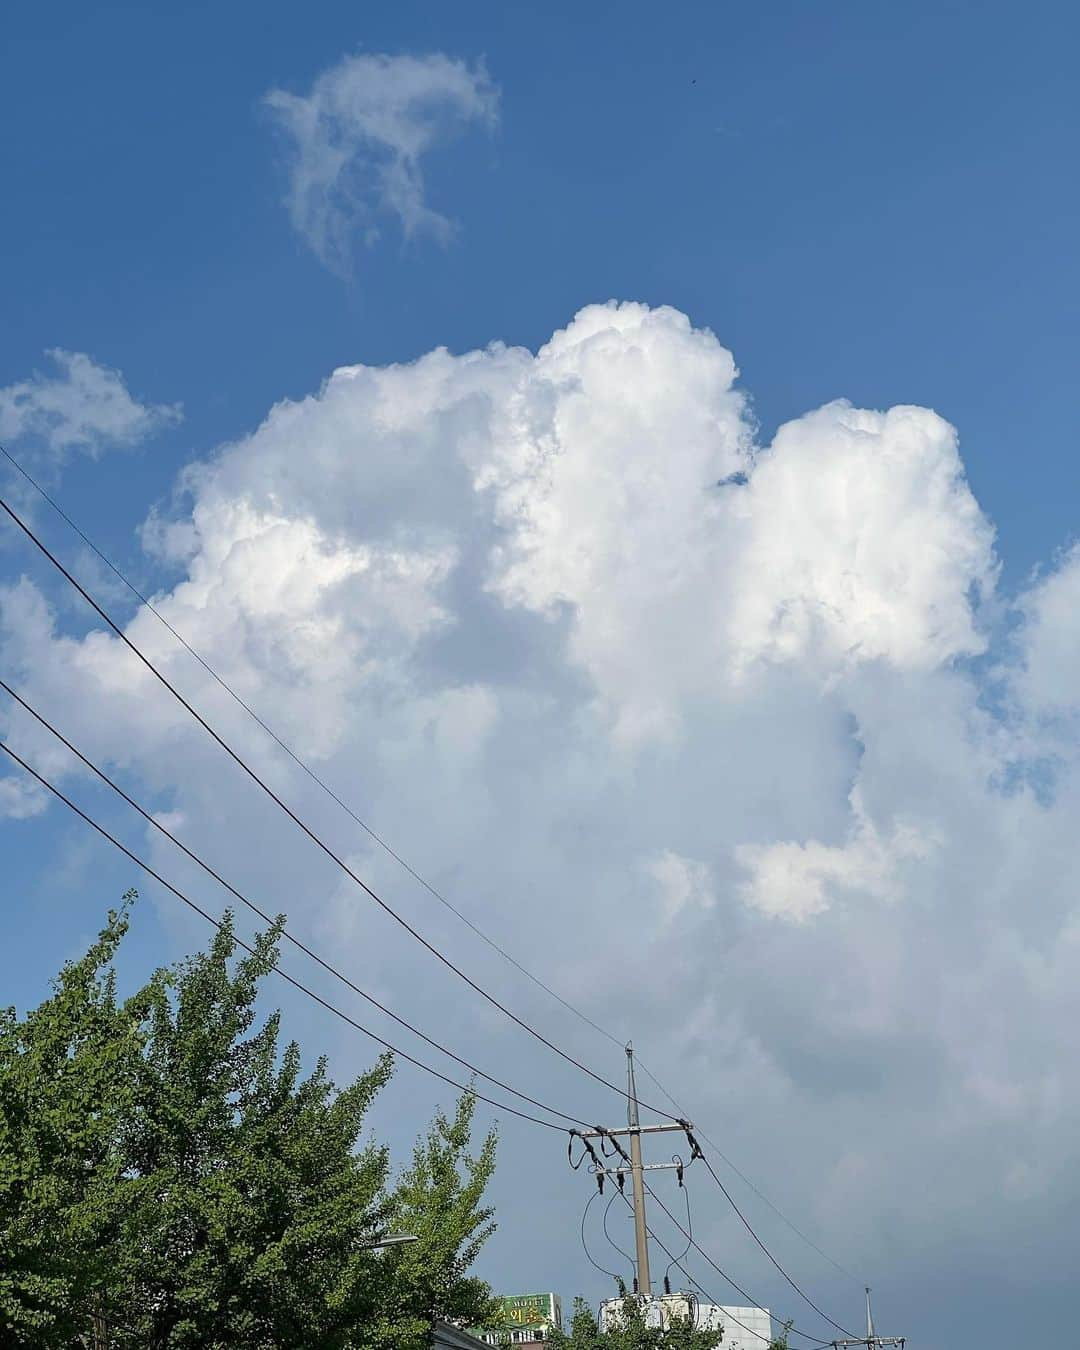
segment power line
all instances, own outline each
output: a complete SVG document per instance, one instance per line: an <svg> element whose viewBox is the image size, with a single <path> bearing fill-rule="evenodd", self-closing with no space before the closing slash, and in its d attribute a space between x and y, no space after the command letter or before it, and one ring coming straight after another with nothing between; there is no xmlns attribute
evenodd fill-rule
<svg viewBox="0 0 1080 1350"><path fill-rule="evenodd" d="M746 1229L757 1245L788 1284L813 1310L827 1322L846 1336L853 1334L823 1311L787 1272L758 1235L741 1210L715 1170L709 1158L702 1153L702 1160L706 1168Z"/></svg>
<svg viewBox="0 0 1080 1350"><path fill-rule="evenodd" d="M691 1244L722 1276L726 1280L744 1297L750 1300L755 1306L764 1311L761 1305L735 1283L728 1274L716 1265L692 1235L685 1230L653 1188L646 1185L646 1189L674 1225ZM791 1285L809 1304L818 1315L831 1325L846 1335L851 1335L848 1331L830 1318L815 1305L796 1286ZM702 1160L708 1168L708 1161L702 1154ZM799 1332L813 1340L817 1338L809 1337L809 1333Z"/></svg>
<svg viewBox="0 0 1080 1350"><path fill-rule="evenodd" d="M413 1056L366 1027L287 972L275 961L271 967L281 978L325 1009L400 1058L459 1091L466 1092L497 1110L511 1114L530 1123L565 1132L565 1127L523 1111L478 1092L474 1086L461 1083ZM0 750L98 834L174 896L220 931L224 925L136 854L71 799L46 777L35 769L4 741L0 739ZM651 1187L645 1186L649 1193L687 1240L739 1294L764 1312L763 1307L714 1262L688 1231L682 1227L662 1200ZM443 1053L499 1086L533 1104L569 1119L575 1119L535 1101L498 1080L485 1074L398 1018L389 1010L371 999L376 1006ZM267 914L236 891L196 855L162 827L162 832L188 856L267 922L272 922ZM54 732L63 744L151 823L156 824L147 812L101 772L58 732ZM681 1262L650 1230L650 1235L668 1256L671 1263L690 1277ZM333 973L340 974L284 930L283 935ZM45 726L49 725L0 679L0 685ZM234 933L233 937L239 947L251 954L255 954L254 948ZM821 1345L829 1344L800 1331L796 1333ZM345 977L341 977L362 996L369 997ZM605 1215L605 1235L611 1240L607 1232ZM631 1204L620 1191L625 1203ZM616 1250L622 1251L612 1242Z"/></svg>
<svg viewBox="0 0 1080 1350"><path fill-rule="evenodd" d="M565 1127L533 1115L476 1091L474 1086L461 1083L399 1048L358 1021L287 972L275 961L270 966L281 978L325 1009L396 1056L440 1081L489 1105L495 1110L510 1114L525 1121L564 1133ZM0 750L97 833L165 889L219 931L225 926L130 849L71 799L45 776L36 770L4 741L0 739ZM681 1226L654 1190L646 1187L663 1211L694 1247L733 1288L760 1309L766 1311L720 1267ZM693 1280L681 1262L650 1229L649 1235L668 1256L672 1264ZM257 954L251 945L233 933L233 939L240 948L252 955ZM804 1332L796 1332L821 1346L829 1344ZM728 1314L729 1318L748 1331L752 1330Z"/></svg>
<svg viewBox="0 0 1080 1350"><path fill-rule="evenodd" d="M652 1194L689 1243L701 1250L693 1237L692 1228L683 1228L645 1180L644 1172L676 1167L680 1184L683 1180L684 1165L678 1156L673 1157L672 1164L644 1164L641 1143L643 1128L640 1124L633 1047L629 1043L625 1048L627 1059L627 1127L596 1131L612 1140L628 1166L606 1169L593 1155L598 1183L602 1188L604 1176L614 1174L622 1187L623 1176L629 1171L633 1182L632 1212L635 1220L637 1289L648 1298L651 1293L645 1197ZM647 1133L664 1133L676 1128L682 1130L691 1149L690 1165L700 1157L751 1236L791 1287L819 1316L845 1335L851 1335L844 1327L826 1314L787 1273L758 1236L718 1177L710 1161L704 1154L689 1122L683 1117L676 1125L662 1124L645 1126ZM625 1134L630 1138L630 1155L626 1154L613 1137ZM584 1131L581 1136L589 1149L588 1138L594 1131Z"/></svg>
<svg viewBox="0 0 1080 1350"><path fill-rule="evenodd" d="M761 1340L767 1340L764 1336L737 1318L689 1272L683 1263L684 1257L676 1257L650 1227L647 1232L651 1240L668 1256L671 1263L715 1306L723 1308L725 1319L733 1322L749 1334ZM743 1289L694 1242L694 1246L719 1275L742 1297L761 1312L769 1312ZM791 1324L788 1329L819 1347L827 1346L832 1343L799 1330ZM650 1187L650 1192L679 1229L680 1226ZM629 1206L631 1202L624 1197Z"/></svg>
<svg viewBox="0 0 1080 1350"><path fill-rule="evenodd" d="M306 823L211 725L141 650L4 499L0 497L0 507L148 670L173 696L219 746L319 849L409 934L473 990L538 1041L599 1083L623 1097L623 1089L596 1072L546 1037L476 982L384 900ZM671 1118L661 1107L649 1106L659 1114Z"/></svg>
<svg viewBox="0 0 1080 1350"><path fill-rule="evenodd" d="M767 1311L743 1289L707 1254L694 1237L690 1214L689 1196L685 1191L687 1207L687 1227L683 1227L645 1178L645 1173L674 1169L681 1187L686 1169L699 1157L705 1160L691 1124L683 1118L676 1125L660 1124L640 1125L633 1047L629 1043L625 1048L627 1059L627 1126L610 1129L597 1129L580 1133L586 1149L593 1157L593 1168L600 1192L606 1177L613 1175L625 1200L624 1179L628 1172L632 1180L632 1201L627 1200L635 1225L636 1253L634 1290L646 1299L652 1299L652 1287L650 1277L649 1239L651 1235L646 1216L646 1196L651 1196L687 1241L687 1251L691 1245L699 1251L733 1288L762 1311ZM678 1155L673 1155L671 1163L644 1163L641 1139L643 1133L662 1134L677 1128L684 1133L692 1154L686 1165ZM588 1139L597 1133L613 1142L623 1162L607 1169L592 1150ZM682 1260L664 1247L670 1260L668 1272ZM629 1135L629 1155L615 1137ZM828 1341L800 1332L821 1345L827 1345ZM569 1164L576 1169L585 1160L583 1155L576 1166L568 1153ZM811 1305L818 1314L831 1321L816 1305Z"/></svg>
<svg viewBox="0 0 1080 1350"><path fill-rule="evenodd" d="M589 1197L583 1210L580 1228L580 1237L583 1250L588 1260L599 1272L620 1283L620 1278L616 1273L608 1270L597 1262L590 1252L585 1235L587 1217L592 1205L599 1195L599 1191L593 1191Z"/></svg>
<svg viewBox="0 0 1080 1350"><path fill-rule="evenodd" d="M464 1092L469 1092L479 1100L488 1104L496 1110L506 1111L536 1125L543 1125L549 1129L563 1131L565 1127L557 1125L551 1120L545 1120L505 1103L498 1102L484 1093L478 1092L470 1085L462 1084L415 1057L394 1045L367 1027L358 1022L344 1011L329 1002L314 991L280 967L277 963L273 963L273 970L295 988L334 1014L353 1027L369 1037L392 1053L435 1077L440 1080ZM50 730L74 756L90 769L129 804L144 818L158 829L176 846L205 871L227 890L266 922L272 922L269 915L258 906L249 900L227 882L220 875L195 853L179 840L168 830L157 821L129 795L98 768L64 736L34 709L2 679L0 679L0 686L38 721L41 725ZM154 868L121 842L111 833L91 817L58 788L29 764L4 741L0 741L0 749L22 769L50 792L60 801L77 815L98 834L106 840L140 868L179 899L196 913L220 930L223 925L209 914L202 907L167 880ZM410 1023L406 1022L369 995L347 977L327 963L298 939L293 937L287 930L282 930L282 935L315 960L326 969L341 979L353 990L367 999L382 1011L433 1047L482 1077L506 1091L512 1092L513 1095L555 1115L560 1115L565 1119L578 1120L578 1123L584 1123L580 1119L549 1107L542 1103L520 1092L516 1089L489 1075L468 1062L429 1037ZM796 1284L790 1278L763 1244L749 1225L730 1196L724 1185L711 1166L709 1160L702 1156L702 1160L705 1164L711 1175L724 1192L738 1215L747 1226L749 1232L769 1257L776 1267L792 1285L819 1315L839 1330L849 1334L846 1329L822 1312ZM743 1297L752 1301L760 1309L762 1305L758 1303L743 1289L719 1266L711 1259L694 1238L693 1231L689 1231L681 1226L675 1217L653 1189L647 1185L646 1189L675 1226L687 1239L687 1246L694 1246L718 1272ZM681 1259L675 1257L669 1249L656 1239L657 1243L670 1259L672 1265L676 1266L685 1273ZM236 943L248 953L254 953L254 949L240 938L236 936ZM616 1250L620 1250L607 1233L606 1214L605 1215L605 1234ZM798 1332L799 1335L804 1335L813 1340L806 1332ZM819 1345L828 1345L828 1342L818 1341ZM739 1323L742 1327L745 1324ZM585 1223L585 1218L581 1221Z"/></svg>
<svg viewBox="0 0 1080 1350"><path fill-rule="evenodd" d="M536 986L606 1039L621 1047L622 1041L557 992L486 933L421 874L328 785L325 781L250 705L178 630L152 602L84 531L68 513L4 446L0 444L0 451L12 466L79 538L258 726L263 732L377 844L426 890L493 950ZM726 1164L798 1237L838 1271L861 1286L863 1282L826 1253L804 1233L727 1157L703 1131L698 1132ZM641 1069L682 1117L688 1114L650 1070L639 1062ZM575 1119L555 1110L566 1119Z"/></svg>
<svg viewBox="0 0 1080 1350"><path fill-rule="evenodd" d="M615 1200L620 1197L625 1200L625 1195L616 1188L609 1199L603 1213L602 1224L604 1234L609 1244L633 1270L634 1266L634 1259L619 1246L612 1237L608 1228L608 1219L611 1207Z"/></svg>
<svg viewBox="0 0 1080 1350"><path fill-rule="evenodd" d="M537 1117L477 1092L474 1087L461 1083L397 1047L357 1021L284 970L275 962L272 967L284 980L327 1010L395 1055L452 1087L470 1095L500 1111L507 1112L532 1123L565 1133L565 1126ZM5 741L0 740L0 750L95 831L183 903L220 931L224 925L166 879L148 863L132 851L12 749ZM256 950L234 934L236 944L253 956Z"/></svg>
<svg viewBox="0 0 1080 1350"><path fill-rule="evenodd" d="M686 1247L678 1259L683 1259L689 1253L693 1240L692 1236L693 1232L689 1187L684 1184L681 1188L683 1192L686 1209L688 1238ZM669 1277L673 1262L668 1267L665 1273L665 1288Z"/></svg>
<svg viewBox="0 0 1080 1350"><path fill-rule="evenodd" d="M773 1213L783 1221L789 1229L837 1271L863 1288L863 1281L827 1253L802 1231L732 1162L706 1133L695 1125L695 1133L711 1147L716 1154ZM687 1112L643 1062L637 1060L638 1066L681 1116L687 1116Z"/></svg>
<svg viewBox="0 0 1080 1350"><path fill-rule="evenodd" d="M87 768L153 827L222 887L265 922L272 923L273 917L238 890L131 796L4 680L0 677L0 687ZM281 935L320 966L388 1017L438 1051L495 1086L542 1110L578 1125L588 1124L582 1118L566 1113L526 1094L481 1069L426 1034L416 1026L397 1014L357 984L348 976L284 928Z"/></svg>
<svg viewBox="0 0 1080 1350"><path fill-rule="evenodd" d="M68 514L1 444L0 452L75 533L249 716L336 804L423 887L511 965L561 1005L610 1041L619 1045L619 1039L564 998L499 945L442 894L364 820L267 724L88 536ZM232 758L248 773L316 844L414 937L482 996L552 1050L601 1083L617 1091L621 1090L555 1045L474 982L379 897L335 855L248 766L180 694L1 498L5 511L122 640ZM390 1011L289 933L283 935L347 985L408 1030L481 1077L525 1101L562 1118L583 1125L583 1120L546 1105L483 1072ZM60 737L72 752L231 893L265 919L266 915L187 849L68 742ZM787 1273L754 1230L707 1159L703 1161L750 1235L791 1287L820 1315L838 1330L845 1330L824 1314ZM842 1274L856 1278L806 1236L702 1133L715 1152L796 1234ZM644 1064L643 1071L682 1116L685 1111ZM2 686L44 725L49 726L2 681Z"/></svg>
<svg viewBox="0 0 1080 1350"><path fill-rule="evenodd" d="M722 1268L713 1259L682 1226L653 1188L646 1186L647 1191L680 1233L689 1240L690 1244L721 1277L743 1298L760 1311L769 1312L766 1308L755 1299ZM790 1328L794 1333L819 1346L830 1345L830 1342L795 1327L792 1322ZM680 1258L675 1258L667 1247L650 1231L650 1236L671 1259L674 1265L686 1274ZM745 1330L752 1330L740 1322Z"/></svg>
<svg viewBox="0 0 1080 1350"><path fill-rule="evenodd" d="M272 741L380 847L432 896L452 913L487 945L542 991L606 1039L621 1048L623 1041L598 1023L550 986L494 940L421 874L355 811L249 704L177 629L151 601L81 528L63 508L4 446L0 444L0 453L98 558Z"/></svg>
<svg viewBox="0 0 1080 1350"><path fill-rule="evenodd" d="M479 1093L472 1085L463 1084L402 1050L360 1023L273 962L270 967L288 983L318 1004L398 1057L445 1083L482 1101L496 1109L532 1123L564 1133L566 1128ZM198 914L219 931L224 927L221 923L124 844L72 800L46 777L35 769L5 742L0 739L0 750L104 839L189 908ZM762 1307L719 1267L690 1234L685 1231L653 1189L646 1187L663 1211L694 1247L732 1287L763 1311ZM650 1235L677 1268L692 1279L679 1259L650 1230ZM236 944L250 954L255 955L255 948L233 933ZM801 1332L797 1333L822 1346L830 1343ZM732 1318L748 1332L752 1329Z"/></svg>

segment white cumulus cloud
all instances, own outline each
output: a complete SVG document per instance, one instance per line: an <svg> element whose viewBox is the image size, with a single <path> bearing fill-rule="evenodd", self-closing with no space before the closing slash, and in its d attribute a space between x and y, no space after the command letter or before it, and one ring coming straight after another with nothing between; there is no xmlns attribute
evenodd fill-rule
<svg viewBox="0 0 1080 1350"><path fill-rule="evenodd" d="M813 839L803 842L783 841L763 845L743 844L735 849L735 859L750 875L741 888L745 901L765 914L803 922L825 910L838 890L882 900L901 900L908 892L900 869L906 861L926 859L936 841L932 830L921 829L910 822L897 821L886 836L867 818L858 788L852 792L853 820L849 837L840 845L829 845Z"/></svg>
<svg viewBox="0 0 1080 1350"><path fill-rule="evenodd" d="M451 221L427 203L421 161L430 150L473 124L491 127L498 117L498 94L481 62L473 67L440 52L421 56L373 54L350 55L318 76L306 97L276 88L264 99L288 137L291 158L288 206L293 224L321 261L339 271L348 271L352 238L357 232L373 238L383 218L395 216L407 238L425 231L444 239L452 228Z"/></svg>
<svg viewBox="0 0 1080 1350"><path fill-rule="evenodd" d="M456 356L440 348L404 365L337 369L308 398L276 404L252 432L185 471L182 513L148 523L146 535L180 579L154 601L165 616L352 805L481 926L605 1026L626 1035L733 1156L842 1257L884 1262L915 1290L961 1250L977 1263L1001 1260L1000 1234L1023 1231L1008 1268L1033 1288L1075 1245L1075 1223L1049 1202L1080 1195L1080 1087L1068 1070L1080 1048L1080 905L1077 895L1080 741L1059 737L1052 776L1034 761L1041 710L1080 712L1080 629L1071 556L1023 594L1015 633L1002 620L992 528L966 484L956 431L927 408L815 408L760 444L730 350L674 309L615 303L588 306L536 351L497 345ZM112 637L78 629L28 580L0 587L0 642L5 670L89 753L116 767L214 863L416 1021L528 1090L599 1120L613 1102L525 1041L412 946L285 823ZM143 610L128 631L222 731L375 886L469 970L558 1039L613 1074L612 1050L498 961L320 794ZM551 1182L548 1207L509 1243L515 1263L552 1259L551 1284L573 1290L578 1267L559 1240L585 1201L573 1178ZM37 762L47 743L7 706L3 733ZM349 1065L366 1056L319 1020L311 1033ZM725 1220L703 1205L701 1239L735 1242ZM154 856L171 875L178 861L153 840ZM978 657L1007 651L1006 675Z"/></svg>
<svg viewBox="0 0 1080 1350"><path fill-rule="evenodd" d="M1025 701L1038 713L1051 715L1075 710L1080 704L1080 632L1080 548L1073 547L1059 559L1057 565L1037 579L1026 596L1022 611L1020 638L1024 667L1014 680Z"/></svg>
<svg viewBox="0 0 1080 1350"><path fill-rule="evenodd" d="M28 441L43 447L56 457L76 448L95 457L107 448L132 446L182 417L180 406L144 404L132 396L119 372L96 363L90 356L57 348L46 353L56 369L56 374L35 373L29 378L0 388L0 441Z"/></svg>
<svg viewBox="0 0 1080 1350"><path fill-rule="evenodd" d="M930 667L984 650L985 642L975 623L971 600L992 589L995 572L991 529L965 481L954 429L934 412L918 407L896 407L885 413L858 409L839 401L781 427L773 443L758 461L745 495L746 542L741 557L742 574L731 616L732 639L740 666L753 659L822 661L827 667L882 658L900 667Z"/></svg>

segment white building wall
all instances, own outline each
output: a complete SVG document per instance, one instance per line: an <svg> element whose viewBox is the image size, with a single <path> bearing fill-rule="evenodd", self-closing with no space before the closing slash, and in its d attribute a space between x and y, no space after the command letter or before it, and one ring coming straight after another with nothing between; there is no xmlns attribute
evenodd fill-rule
<svg viewBox="0 0 1080 1350"><path fill-rule="evenodd" d="M771 1315L768 1311L752 1307L722 1306L701 1303L698 1308L697 1325L704 1328L723 1328L722 1350L766 1350L773 1338Z"/></svg>
<svg viewBox="0 0 1080 1350"><path fill-rule="evenodd" d="M766 1350L773 1338L771 1315L768 1311L752 1307L727 1306L704 1303L685 1293L655 1296L650 1301L638 1296L645 1309L646 1320L650 1325L666 1327L673 1315L684 1318L693 1313L696 1326L701 1329L723 1331L720 1343L723 1350ZM620 1322L622 1311L622 1299L608 1299L600 1305L600 1326L605 1329Z"/></svg>

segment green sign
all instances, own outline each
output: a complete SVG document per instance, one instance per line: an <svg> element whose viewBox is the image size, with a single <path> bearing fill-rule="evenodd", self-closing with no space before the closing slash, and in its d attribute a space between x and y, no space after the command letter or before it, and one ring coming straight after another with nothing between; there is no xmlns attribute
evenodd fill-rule
<svg viewBox="0 0 1080 1350"><path fill-rule="evenodd" d="M561 1306L552 1293L500 1296L501 1314L498 1325L490 1330L506 1331L519 1330L539 1330L561 1325Z"/></svg>
<svg viewBox="0 0 1080 1350"><path fill-rule="evenodd" d="M504 1325L511 1328L540 1327L547 1325L553 1320L552 1298L551 1294L528 1294L530 1295L506 1296L501 1299L503 1311Z"/></svg>

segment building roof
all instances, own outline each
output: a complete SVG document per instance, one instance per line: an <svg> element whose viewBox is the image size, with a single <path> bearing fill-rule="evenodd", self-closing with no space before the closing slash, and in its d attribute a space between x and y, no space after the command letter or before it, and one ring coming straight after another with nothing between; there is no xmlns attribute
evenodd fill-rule
<svg viewBox="0 0 1080 1350"><path fill-rule="evenodd" d="M432 1345L435 1350L491 1350L486 1344L469 1333L442 1322L436 1322L432 1333Z"/></svg>

